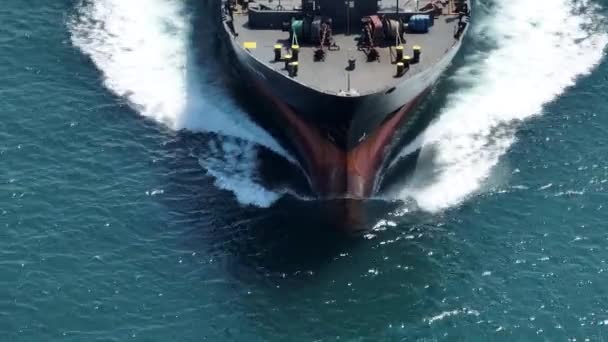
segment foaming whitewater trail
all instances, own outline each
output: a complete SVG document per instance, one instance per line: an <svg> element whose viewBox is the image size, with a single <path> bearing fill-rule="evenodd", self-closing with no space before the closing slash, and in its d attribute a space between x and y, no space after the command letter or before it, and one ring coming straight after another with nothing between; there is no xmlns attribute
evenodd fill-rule
<svg viewBox="0 0 608 342"><path fill-rule="evenodd" d="M479 51L466 57L467 65L459 69L453 78L460 88L449 96L447 105L438 118L423 135L402 151L401 157L421 148L421 152L416 170L405 186L400 189L388 191L391 198L406 199L413 198L421 209L433 212L442 210L457 204L480 189L501 157L514 142L517 123L542 112L543 105L557 98L582 75L588 73L601 61L608 38L603 27L598 27L598 10L589 1L554 0L548 1L510 0L489 3L482 1L476 6L478 11L489 8L488 13L475 13L474 20L482 20L471 32L472 39L482 46L489 42L495 46L488 51Z"/></svg>
<svg viewBox="0 0 608 342"><path fill-rule="evenodd" d="M190 44L190 19L181 0L144 0L136 1L114 0L82 1L70 23L72 43L90 57L103 74L106 87L129 102L131 106L145 116L163 123L176 130L183 129L215 133L217 139L212 139L209 155L200 156L200 161L210 175L215 177L217 186L234 192L241 203L268 206L279 197L282 193L269 190L258 184L256 178L258 148L263 146L293 162L288 153L265 131L250 121L225 93L221 86L213 84L212 71L198 68L189 54L195 53Z"/></svg>

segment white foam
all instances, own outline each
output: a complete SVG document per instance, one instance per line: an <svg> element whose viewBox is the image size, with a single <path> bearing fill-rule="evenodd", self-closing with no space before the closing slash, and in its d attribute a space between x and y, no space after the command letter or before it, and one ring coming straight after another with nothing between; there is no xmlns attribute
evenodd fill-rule
<svg viewBox="0 0 608 342"><path fill-rule="evenodd" d="M200 68L191 62L190 31L192 25L181 0L144 0L136 1L114 0L82 1L78 8L78 12L70 22L71 38L73 44L89 56L103 74L106 87L127 101L143 115L163 123L176 130L183 129L216 133L222 136L235 138L246 143L235 143L235 139L226 139L225 146L220 146L215 152L223 154L204 156L207 172L215 177L217 186L233 191L238 199L248 204L268 205L281 195L265 188L255 181L257 155L259 146L263 146L293 162L293 158L265 131L253 123L232 101L221 86L213 85L211 71Z"/></svg>
<svg viewBox="0 0 608 342"><path fill-rule="evenodd" d="M491 12L484 17L477 15L473 20L482 20L470 34L480 45L490 43L496 47L488 52L479 51L468 56L466 65L458 70L453 78L460 89L449 96L447 105L438 118L419 139L403 150L404 155L422 146L418 165L412 177L405 186L393 191L390 195L399 199L413 198L423 210L439 211L457 204L480 189L501 157L515 141L515 130L513 124L541 113L544 105L555 99L580 76L588 73L601 61L608 38L604 30L598 29L594 33L591 28L593 7L587 1L555 0L550 2L522 0L498 1L489 6ZM586 7L585 14L574 14L580 6Z"/></svg>
<svg viewBox="0 0 608 342"><path fill-rule="evenodd" d="M186 61L189 30L187 19L181 14L182 9L178 1L145 0L141 1L97 0L82 4L70 27L72 32L71 41L91 58L103 73L105 85L114 92L132 102L144 115L165 123L173 127L177 127L181 114L185 110L187 93L186 74Z"/></svg>
<svg viewBox="0 0 608 342"><path fill-rule="evenodd" d="M283 195L284 191L271 191L260 185L257 179L255 171L258 167L257 152L256 154L257 145L252 142L226 137L219 142L212 141L209 147L210 153L203 157L199 158L199 162L207 171L207 173L215 178L215 185L223 189L228 190L233 192L239 202L245 204L253 204L262 207L267 207L271 205Z"/></svg>
<svg viewBox="0 0 608 342"><path fill-rule="evenodd" d="M464 308L463 308L461 309L457 309L449 311L445 311L429 318L426 318L425 321L430 325L436 322L436 321L440 321L446 318L463 314L477 316L481 314L476 310Z"/></svg>

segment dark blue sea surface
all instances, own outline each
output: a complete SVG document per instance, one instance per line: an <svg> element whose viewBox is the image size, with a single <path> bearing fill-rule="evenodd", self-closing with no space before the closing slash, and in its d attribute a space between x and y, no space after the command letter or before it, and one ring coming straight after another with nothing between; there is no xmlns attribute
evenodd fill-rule
<svg viewBox="0 0 608 342"><path fill-rule="evenodd" d="M310 199L295 159L242 110L229 88L240 79L220 61L223 49L212 13L218 3L170 0L127 1L123 0L4 0L0 9L0 341L575 341L602 341L608 337L608 66L606 59L608 4L605 0L503 1L480 0L474 3L473 27L458 58L421 109L436 118L424 134L397 153L381 192L362 209L363 223L370 231L360 238L347 237L319 216L326 204ZM420 149L418 166L406 175L400 161Z"/></svg>

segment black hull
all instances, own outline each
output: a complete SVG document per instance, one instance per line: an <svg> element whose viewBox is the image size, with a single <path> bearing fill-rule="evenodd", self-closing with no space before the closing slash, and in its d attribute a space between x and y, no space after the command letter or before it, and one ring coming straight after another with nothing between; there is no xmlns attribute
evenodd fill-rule
<svg viewBox="0 0 608 342"><path fill-rule="evenodd" d="M306 173L312 190L323 198L366 198L372 196L378 187L377 181L393 142L402 135L414 136L416 132L411 132L411 128L422 129L419 125L414 125L416 118L413 114L417 105L446 69L460 48L460 41L456 41L455 45L435 66L400 83L393 88L362 96L340 96L317 91L267 67L238 45L229 28L225 28L225 37L234 54L235 61L262 99L272 105L272 113L259 113L257 119L273 126L297 157Z"/></svg>

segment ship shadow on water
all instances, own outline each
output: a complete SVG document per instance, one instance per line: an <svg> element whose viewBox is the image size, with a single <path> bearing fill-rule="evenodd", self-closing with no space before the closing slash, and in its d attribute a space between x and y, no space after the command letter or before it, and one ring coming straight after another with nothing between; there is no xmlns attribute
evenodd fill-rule
<svg viewBox="0 0 608 342"><path fill-rule="evenodd" d="M165 152L155 163L155 167L162 169L164 194L158 198L168 210L172 226L167 228L173 234L178 234L180 243L184 249L208 256L218 263L233 277L246 284L274 284L286 276L290 278L289 283L296 287L309 286L311 274L321 273L330 268L344 254L366 259L365 255L372 253L372 258L378 258L378 253L373 251L378 242L363 238L362 233L377 235L380 239L393 240L406 233L411 234L410 228L430 218L423 214L400 219L400 227L393 231L377 233L369 230L390 212L394 211L400 204L381 200L354 201L360 208L356 223L365 228L364 232L346 230L348 222L340 221L344 217L340 211L343 201L313 200L303 200L286 195L266 209L239 203L232 192L218 188L213 177L207 174L199 160L209 141L218 138L213 134L179 131L163 145ZM408 262L420 269L429 269L425 260L418 260L415 252L416 242L401 240L408 250L403 252ZM363 274L371 267L364 262L357 266ZM264 161L277 165L274 159ZM290 163L282 166L290 168Z"/></svg>
<svg viewBox="0 0 608 342"><path fill-rule="evenodd" d="M369 229L387 212L395 208L395 204L382 201L348 201L353 205L360 205L359 216L351 218L357 222L345 222L343 212L344 200L302 200L286 194L266 209L239 203L232 192L218 188L213 177L207 174L199 160L210 140L218 138L213 135L183 131L178 133L165 145L165 157L155 163L165 169L164 192L159 199L169 210L183 236L183 242L195 251L202 249L219 259L228 256L235 275L242 275L245 270L276 274L311 271L316 272L341 253L347 252L364 241L361 235L363 231L350 230L352 224ZM261 158L265 162L273 164L277 173L285 175L291 166L283 162L282 166L275 156L269 155Z"/></svg>
<svg viewBox="0 0 608 342"><path fill-rule="evenodd" d="M230 192L219 189L213 184L214 180L204 172L193 149L210 137L181 131L165 146L166 156L157 162L155 166L166 170L163 195L157 197L168 209L172 226L166 228L170 235L177 236L178 248L186 253L196 252L202 263L212 262L227 281L226 286L233 289L242 308L255 316L246 324L273 327L287 316L314 320L322 309L334 322L344 318L344 309L352 319L347 324L364 324L374 328L387 325L381 320L399 317L400 322L418 322L421 315L430 316L434 304L428 294L441 291L437 285L446 271L427 255L429 250L451 250L445 232L434 230L432 216L420 214L399 218L399 226L372 233L377 236L372 239L344 234L329 220L321 215L329 203L325 201L304 201L285 196L267 209L240 205ZM366 210L371 222L381 219L392 204L378 200L376 210ZM319 331L332 332L328 322L320 322ZM338 303L332 306L323 305L322 300L338 299ZM357 303L343 303L347 296L356 296ZM424 234L427 238L412 240L405 236ZM354 282L357 294L349 292L348 282ZM378 277L369 270L377 270L382 273ZM247 297L246 292L251 290L255 295ZM209 275L201 274L201 282ZM421 290L429 284L431 290ZM410 269L396 268L397 264ZM379 320L370 322L369 316ZM297 307L301 312L291 312ZM254 313L267 313L261 316Z"/></svg>
<svg viewBox="0 0 608 342"><path fill-rule="evenodd" d="M179 132L164 146L164 154L153 166L161 171L164 194L154 198L165 206L169 215L167 233L176 244L175 249L181 253L197 252L194 259L203 264L199 273L201 284L209 279L220 279L227 290L235 294L228 307L242 312L243 320L242 327L259 327L271 334L283 333L282 326L291 326L287 320L299 317L304 325L323 317L309 333L310 341L333 334L337 323L354 331L369 329L383 336L401 338L405 331L382 328L390 324L417 324L422 317L431 317L437 314L436 298L443 296L441 284L454 262L429 256L429 251L435 251L438 256L453 252L453 241L446 231L436 227L436 219L427 214L416 214L392 219L398 222L398 227L387 227L387 231L372 231L374 238L348 235L338 230L332 221L318 214L324 212L328 203L324 201L304 201L286 196L267 208L244 206L236 201L233 194L214 185L214 179L206 174L199 162L197 150L213 137L201 133ZM366 210L370 223L386 217L385 212L393 209L391 202L373 201L377 210ZM226 331L226 340L238 332L238 327L228 327ZM200 305L194 297L193 306ZM336 301L328 306L324 301ZM207 319L201 312L201 322ZM422 234L426 237L410 239ZM419 331L421 338L425 331Z"/></svg>
<svg viewBox="0 0 608 342"><path fill-rule="evenodd" d="M287 275L294 279L307 278L308 273L321 273L344 254L358 256L377 252L370 252L378 243L361 235L343 231L332 215L335 202L323 200L302 200L286 195L268 208L241 205L232 193L215 187L213 177L207 175L199 162L196 150L210 137L202 133L179 132L164 146L166 153L155 163L157 168L164 169L164 194L157 199L168 209L172 226L167 229L181 236L178 240L185 249L204 254L223 264L231 275L247 283L277 279ZM394 203L377 200L360 201L366 228L370 228L398 206ZM365 231L384 239L393 240L405 233L412 234L410 228L430 219L427 214L414 215L400 219L400 227L394 231L382 232ZM411 248L410 252L403 250L404 254L414 259L415 254ZM426 264L424 260L408 260L414 264ZM416 242L402 241L406 244L416 244Z"/></svg>

